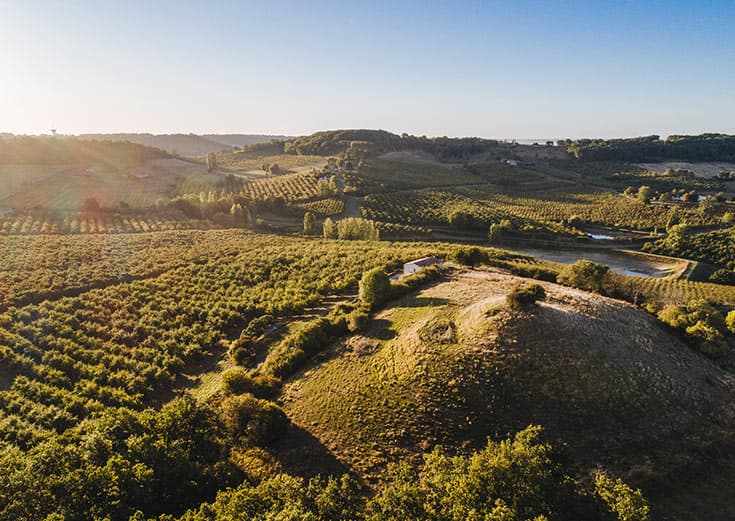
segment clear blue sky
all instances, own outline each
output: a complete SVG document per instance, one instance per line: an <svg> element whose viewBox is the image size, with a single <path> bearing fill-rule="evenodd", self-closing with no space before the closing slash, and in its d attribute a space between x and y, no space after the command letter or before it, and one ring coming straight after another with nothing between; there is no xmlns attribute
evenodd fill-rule
<svg viewBox="0 0 735 521"><path fill-rule="evenodd" d="M470 135L517 138L640 135L718 131L735 133L735 5L734 1L624 1L380 2L265 1L261 2L75 1L0 0L0 132L39 133L54 127L65 133L130 131L220 133L232 132L301 134L333 128L378 128L421 135Z"/></svg>

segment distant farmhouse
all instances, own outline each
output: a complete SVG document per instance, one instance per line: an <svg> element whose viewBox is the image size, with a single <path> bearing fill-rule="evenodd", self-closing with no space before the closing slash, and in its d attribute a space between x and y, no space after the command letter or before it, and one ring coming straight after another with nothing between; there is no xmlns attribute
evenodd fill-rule
<svg viewBox="0 0 735 521"><path fill-rule="evenodd" d="M438 257L430 256L408 262L404 264L404 268L403 275L410 275L424 268L432 266L442 267L442 262Z"/></svg>

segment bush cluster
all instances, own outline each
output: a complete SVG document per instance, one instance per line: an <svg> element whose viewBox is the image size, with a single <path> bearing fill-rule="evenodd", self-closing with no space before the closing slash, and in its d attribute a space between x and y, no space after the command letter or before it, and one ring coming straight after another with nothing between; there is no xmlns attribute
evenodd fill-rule
<svg viewBox="0 0 735 521"><path fill-rule="evenodd" d="M512 309L518 311L526 311L536 304L537 301L546 299L546 294L544 288L537 284L532 284L526 285L520 284L511 290L506 297L506 304Z"/></svg>
<svg viewBox="0 0 735 521"><path fill-rule="evenodd" d="M709 356L717 357L725 355L731 350L733 342L731 335L734 331L735 319L735 313L731 312L725 319L719 311L706 301L701 299L692 301L686 305L667 305L658 314L659 319L670 326L683 331L695 342L697 348Z"/></svg>

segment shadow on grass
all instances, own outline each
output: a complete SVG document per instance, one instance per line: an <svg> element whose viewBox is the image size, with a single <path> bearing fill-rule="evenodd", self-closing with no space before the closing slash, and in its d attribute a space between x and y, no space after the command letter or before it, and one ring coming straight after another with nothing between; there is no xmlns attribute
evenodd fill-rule
<svg viewBox="0 0 735 521"><path fill-rule="evenodd" d="M448 299L441 297L422 297L405 298L394 302L390 304L390 307L402 307L406 308L419 307L433 307L446 305L450 303Z"/></svg>
<svg viewBox="0 0 735 521"><path fill-rule="evenodd" d="M370 327L362 333L364 337L382 340L390 340L396 336L396 332L390 328L392 324L389 320L383 319L373 319L371 322Z"/></svg>
<svg viewBox="0 0 735 521"><path fill-rule="evenodd" d="M319 474L324 476L331 475L339 475L349 472L348 467L341 463L337 458L322 442L306 429L292 423L289 428L288 434L271 447L271 453L277 458L286 473L307 477Z"/></svg>

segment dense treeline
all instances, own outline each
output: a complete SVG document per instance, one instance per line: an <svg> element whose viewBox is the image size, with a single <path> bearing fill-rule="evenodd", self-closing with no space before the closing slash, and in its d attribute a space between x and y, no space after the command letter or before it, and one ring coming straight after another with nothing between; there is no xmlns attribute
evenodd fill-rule
<svg viewBox="0 0 735 521"><path fill-rule="evenodd" d="M91 519L126 520L137 511L149 516L180 513L214 497L219 489L240 484L245 477L232 460L231 451L245 445L266 446L270 441L260 434L269 434L276 418L286 419L272 404L253 399L223 400L214 404L200 404L187 397L171 401L159 411L148 409L139 412L128 409L104 409L94 418L25 452L7 443L1 444L0 467L4 470L0 479L0 519L85 521Z"/></svg>
<svg viewBox="0 0 735 521"><path fill-rule="evenodd" d="M640 492L602 473L598 473L593 487L586 488L574 480L570 469L563 464L559 452L541 439L541 428L532 426L501 442L489 441L485 447L468 455L452 456L440 447L425 455L420 471L402 462L395 463L390 469L385 483L378 494L366 501L357 482L348 476L325 479L318 477L309 480L282 474L256 485L245 483L234 489L219 493L215 501L188 512L179 521L228 521L232 519L268 520L273 519L296 519L314 521L358 520L371 521L445 521L466 520L507 521L565 519L644 521L649 520L649 506Z"/></svg>
<svg viewBox="0 0 735 521"><path fill-rule="evenodd" d="M380 153L403 150L422 150L444 159L462 159L473 155L490 151L498 147L498 141L479 138L418 137L406 134L399 135L381 130L354 129L349 130L322 131L308 136L297 138L283 142L283 151L288 154L311 155L334 155L343 153L352 147L372 153Z"/></svg>
<svg viewBox="0 0 735 521"><path fill-rule="evenodd" d="M565 147L569 153L580 159L591 160L654 161L674 160L691 161L735 161L735 136L723 134L702 134L697 136L687 135L672 135L661 141L660 136L655 135L631 138L606 140L598 139L560 140L558 144Z"/></svg>
<svg viewBox="0 0 735 521"><path fill-rule="evenodd" d="M67 137L50 138L46 137L14 137L10 139L0 140L0 163L7 164L76 164L85 165L102 161L109 164L122 163L139 163L149 160L170 157L168 153L158 149L128 142L120 142L89 140Z"/></svg>
<svg viewBox="0 0 735 521"><path fill-rule="evenodd" d="M592 488L577 483L560 453L542 440L540 427L530 427L501 442L489 441L482 450L454 457L440 447L425 455L420 470L396 460L375 497L368 498L361 484L351 476L306 479L282 473L262 480L250 480L238 467L238 451L266 448L288 430L288 420L274 404L240 394L206 406L188 398L177 399L157 411L108 410L95 419L25 453L5 444L0 459L0 517L7 519L81 521L91 519L109 519L114 521L155 519L172 520L186 510L180 521L248 519L361 520L380 521L478 519L572 519L644 521L649 518L649 507L640 492L599 472Z"/></svg>

